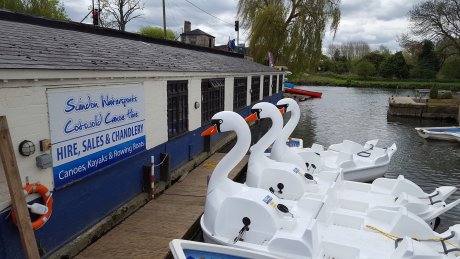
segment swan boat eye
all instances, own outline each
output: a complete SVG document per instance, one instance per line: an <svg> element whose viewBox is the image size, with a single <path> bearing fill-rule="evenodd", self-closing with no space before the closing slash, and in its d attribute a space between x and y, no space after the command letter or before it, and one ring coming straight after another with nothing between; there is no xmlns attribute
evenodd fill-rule
<svg viewBox="0 0 460 259"><path fill-rule="evenodd" d="M212 119L211 121L211 125L215 125L219 133L221 132L220 127L220 126L223 122L223 120L221 119Z"/></svg>
<svg viewBox="0 0 460 259"><path fill-rule="evenodd" d="M251 109L251 113L254 114L255 113L257 117L257 119L260 119L260 114L262 111L262 109Z"/></svg>

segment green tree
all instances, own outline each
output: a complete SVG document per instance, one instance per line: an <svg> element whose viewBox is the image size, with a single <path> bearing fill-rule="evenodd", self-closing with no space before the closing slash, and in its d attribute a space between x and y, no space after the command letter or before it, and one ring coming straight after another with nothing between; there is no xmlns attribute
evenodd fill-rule
<svg viewBox="0 0 460 259"><path fill-rule="evenodd" d="M383 77L390 78L395 77L399 79L408 78L409 74L409 68L401 51L397 52L393 55L383 61L380 67L380 73Z"/></svg>
<svg viewBox="0 0 460 259"><path fill-rule="evenodd" d="M411 24L411 30L414 35L424 38L428 38L437 41L444 41L445 46L455 50L455 54L460 55L460 28L459 24L460 4L460 0L426 0L415 5L409 13L409 16Z"/></svg>
<svg viewBox="0 0 460 259"><path fill-rule="evenodd" d="M337 30L340 19L340 10L339 8L340 0L312 1L289 0L285 1L281 0L269 0L265 1L255 0L239 0L238 5L238 14L243 22L241 26L249 30L249 45L253 53L254 60L261 63L266 59L268 51L272 52L278 60L281 60L288 64L291 70L296 71L303 71L307 69L316 70L321 57L322 41L325 30L328 23L333 33Z"/></svg>
<svg viewBox="0 0 460 259"><path fill-rule="evenodd" d="M435 78L438 71L440 67L440 59L434 51L434 44L429 40L424 40L422 43L422 47L417 57L416 67L412 71L412 77L424 79L430 79Z"/></svg>
<svg viewBox="0 0 460 259"><path fill-rule="evenodd" d="M405 60L403 53L400 51L398 52L397 52L390 58L392 61L394 69L395 69L394 74L398 79L404 79L409 77L409 68Z"/></svg>
<svg viewBox="0 0 460 259"><path fill-rule="evenodd" d="M376 70L375 66L370 62L366 60L362 60L355 64L354 68L354 72L359 75L365 77L375 74Z"/></svg>
<svg viewBox="0 0 460 259"><path fill-rule="evenodd" d="M376 70L378 70L381 64L385 59L385 58L381 53L377 51L372 51L374 52L367 53L363 58L363 60L365 60L373 64Z"/></svg>
<svg viewBox="0 0 460 259"><path fill-rule="evenodd" d="M68 20L65 9L62 3L58 0L0 0L0 6L1 8L17 12L35 15L37 16L41 16L54 19L64 20Z"/></svg>
<svg viewBox="0 0 460 259"><path fill-rule="evenodd" d="M138 33L144 36L148 36L148 37L164 39L164 32L163 28L159 27L149 26L142 26L139 31ZM172 30L168 29L166 31L166 39L171 40L175 40L177 36L176 35Z"/></svg>
<svg viewBox="0 0 460 259"><path fill-rule="evenodd" d="M458 56L451 56L444 62L441 69L440 69L439 73L442 78L449 79L460 79L460 57Z"/></svg>
<svg viewBox="0 0 460 259"><path fill-rule="evenodd" d="M434 51L434 45L432 41L428 40L424 40L423 43L421 51L418 56L417 63L418 66L425 69L432 70L437 72L439 70L440 66L440 62L439 58L435 52Z"/></svg>
<svg viewBox="0 0 460 259"><path fill-rule="evenodd" d="M389 58L391 56L391 52L386 46L382 45L380 45L378 49L378 52L386 58Z"/></svg>
<svg viewBox="0 0 460 259"><path fill-rule="evenodd" d="M381 64L379 68L379 74L383 77L388 78L392 78L394 75L394 69L393 64L390 58L386 59L385 59Z"/></svg>

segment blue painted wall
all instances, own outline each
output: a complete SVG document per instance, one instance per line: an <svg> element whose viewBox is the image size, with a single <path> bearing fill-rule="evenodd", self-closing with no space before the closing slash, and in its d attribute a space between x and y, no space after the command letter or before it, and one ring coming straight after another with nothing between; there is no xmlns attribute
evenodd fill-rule
<svg viewBox="0 0 460 259"><path fill-rule="evenodd" d="M206 125L184 135L105 168L65 188L53 192L53 214L45 226L35 232L38 245L46 250L47 255L52 253L107 216L119 207L129 201L141 192L143 183L142 166L150 163L150 157L155 155L155 164L160 163L160 153L170 153L171 170L175 169L203 151L204 143L201 133L209 125ZM22 248L17 228L12 222L8 211L0 213L0 258L23 258ZM275 103L282 98L282 93L281 92L266 98L263 100ZM250 106L237 112L246 118L250 112ZM211 143L223 137L222 133L211 138Z"/></svg>

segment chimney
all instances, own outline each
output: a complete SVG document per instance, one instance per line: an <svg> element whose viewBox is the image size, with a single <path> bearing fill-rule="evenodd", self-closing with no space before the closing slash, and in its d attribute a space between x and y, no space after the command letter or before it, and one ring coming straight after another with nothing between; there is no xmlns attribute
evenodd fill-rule
<svg viewBox="0 0 460 259"><path fill-rule="evenodd" d="M191 22L189 21L185 21L184 24L184 33L190 32L191 30Z"/></svg>

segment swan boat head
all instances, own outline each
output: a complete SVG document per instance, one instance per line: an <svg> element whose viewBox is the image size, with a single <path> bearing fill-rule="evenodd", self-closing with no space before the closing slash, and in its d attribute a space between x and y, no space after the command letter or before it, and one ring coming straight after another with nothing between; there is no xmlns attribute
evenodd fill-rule
<svg viewBox="0 0 460 259"><path fill-rule="evenodd" d="M209 182L204 214L200 222L206 242L210 242L255 249L269 249L279 249L280 243L284 245L285 238L276 238L278 232L288 226L293 227L298 224L296 220L300 220L304 223L299 224L305 231L312 213L302 216L301 219L294 219L294 213L299 214L295 208L291 213L289 208L296 207L292 201L286 201L282 204L280 199L268 191L263 189L249 187L243 184L236 183L228 179L228 174L245 155L249 148L251 137L249 127L241 116L233 112L224 111L216 114L212 117L211 126L203 132L201 136L207 136L225 132L234 131L237 136L237 142L227 155L219 162L212 174ZM309 246L306 241L302 238L296 242L301 242L303 247L302 251L308 252Z"/></svg>
<svg viewBox="0 0 460 259"><path fill-rule="evenodd" d="M272 126L258 142L252 147L251 154L249 159L246 183L249 186L261 188L269 190L281 198L293 200L299 199L308 191L317 191L316 182L312 175L291 163L278 162L267 157L264 153L267 148L278 138L283 126L283 120L279 109L271 103L262 102L252 106L251 113L245 120L250 121L267 118L272 119Z"/></svg>

